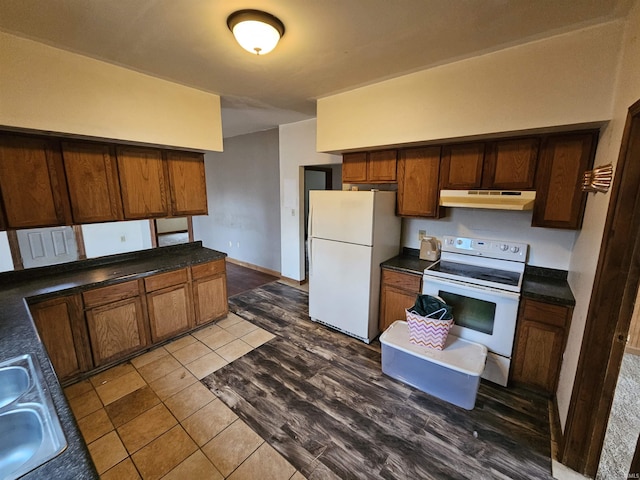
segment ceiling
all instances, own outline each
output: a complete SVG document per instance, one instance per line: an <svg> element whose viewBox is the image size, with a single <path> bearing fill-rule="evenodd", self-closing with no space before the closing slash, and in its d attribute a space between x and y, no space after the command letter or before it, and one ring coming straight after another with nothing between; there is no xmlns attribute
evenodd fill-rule
<svg viewBox="0 0 640 480"><path fill-rule="evenodd" d="M431 67L525 42L626 16L634 0L241 0L1 0L0 5L0 30L219 95L222 99L223 136L227 137L273 128L278 125L314 117L317 98ZM226 25L227 16L238 9L260 8L280 18L287 29L279 45L270 54L258 57L245 51L236 43Z"/></svg>

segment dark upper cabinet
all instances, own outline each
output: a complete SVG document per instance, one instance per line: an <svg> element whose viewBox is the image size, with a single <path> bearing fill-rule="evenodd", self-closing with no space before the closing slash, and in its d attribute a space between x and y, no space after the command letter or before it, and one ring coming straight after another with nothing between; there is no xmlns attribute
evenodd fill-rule
<svg viewBox="0 0 640 480"><path fill-rule="evenodd" d="M475 189L481 187L484 158L485 143L469 143L465 144L446 145L442 149L442 158L440 178L441 188L446 189Z"/></svg>
<svg viewBox="0 0 640 480"><path fill-rule="evenodd" d="M64 225L72 223L71 215L63 164L57 143L46 138L15 135L0 135L0 193L4 207L7 228L28 228Z"/></svg>
<svg viewBox="0 0 640 480"><path fill-rule="evenodd" d="M440 212L438 200L438 183L440 167L440 147L431 147L404 149L400 151L398 163L398 183L397 214L401 216L438 217Z"/></svg>
<svg viewBox="0 0 640 480"><path fill-rule="evenodd" d="M530 190L534 188L535 175L538 156L539 138L532 138L512 139L489 143L487 147L484 162L482 184L483 188L502 190Z"/></svg>
<svg viewBox="0 0 640 480"><path fill-rule="evenodd" d="M122 146L117 148L117 161L124 213L125 219L141 219L157 217L166 217L170 215L170 211L167 193L167 183L161 149Z"/></svg>
<svg viewBox="0 0 640 480"><path fill-rule="evenodd" d="M173 216L188 215L204 215L208 214L204 158L203 154L193 152L165 151L168 172L171 212Z"/></svg>
<svg viewBox="0 0 640 480"><path fill-rule="evenodd" d="M557 135L552 135L545 138L542 145L536 177L536 199L534 207L532 226L543 227L577 229L581 227L586 201L587 194L581 191L583 175L585 171L591 168L593 164L597 139L597 132L588 132Z"/></svg>
<svg viewBox="0 0 640 480"><path fill-rule="evenodd" d="M62 152L71 203L73 221L77 224L116 221L124 219L118 174L115 155L112 146L104 144L62 142Z"/></svg>
<svg viewBox="0 0 640 480"><path fill-rule="evenodd" d="M367 180L367 152L358 152L356 153L348 153L343 155L342 174L342 183L365 183Z"/></svg>

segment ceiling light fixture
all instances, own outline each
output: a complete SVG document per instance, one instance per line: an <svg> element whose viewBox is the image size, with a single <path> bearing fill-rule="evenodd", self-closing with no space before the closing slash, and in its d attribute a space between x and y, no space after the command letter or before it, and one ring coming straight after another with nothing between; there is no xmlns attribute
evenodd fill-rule
<svg viewBox="0 0 640 480"><path fill-rule="evenodd" d="M285 30L283 23L276 17L268 13L257 10L242 10L232 13L227 20L227 24L239 44L246 50L257 55L263 55L273 50L283 35Z"/></svg>

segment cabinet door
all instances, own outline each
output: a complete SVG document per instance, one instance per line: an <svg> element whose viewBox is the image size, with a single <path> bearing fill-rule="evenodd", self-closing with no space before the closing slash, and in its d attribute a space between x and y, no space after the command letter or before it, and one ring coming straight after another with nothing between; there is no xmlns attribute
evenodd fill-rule
<svg viewBox="0 0 640 480"><path fill-rule="evenodd" d="M368 170L367 175L368 182L374 183L381 182L396 182L396 177L397 155L397 150L386 150L380 151L369 152L368 156L367 167Z"/></svg>
<svg viewBox="0 0 640 480"><path fill-rule="evenodd" d="M196 317L196 323L200 325L226 316L228 312L228 303L226 281L226 275L218 275L220 276L211 277L195 281L193 282L194 290L195 307Z"/></svg>
<svg viewBox="0 0 640 480"><path fill-rule="evenodd" d="M69 191L73 219L76 224L102 222L122 220L124 218L116 162L111 146L98 144L73 143L63 142L62 147L62 153Z"/></svg>
<svg viewBox="0 0 640 480"><path fill-rule="evenodd" d="M170 216L167 191L167 184L161 150L133 147L117 147L117 162L122 195L124 213L125 219L139 219Z"/></svg>
<svg viewBox="0 0 640 480"><path fill-rule="evenodd" d="M440 212L438 201L438 181L440 169L440 147L428 147L401 150L398 165L398 215L403 216L438 217Z"/></svg>
<svg viewBox="0 0 640 480"><path fill-rule="evenodd" d="M191 300L190 284L182 284L153 292L147 294L147 303L151 336L153 344L174 336L191 328L194 326L193 315L193 306Z"/></svg>
<svg viewBox="0 0 640 480"><path fill-rule="evenodd" d="M391 324L397 320L405 320L406 316L405 309L412 307L415 303L416 298L421 290L421 276L393 271L383 269L381 279L381 293L379 323L380 332L386 330Z"/></svg>
<svg viewBox="0 0 640 480"><path fill-rule="evenodd" d="M62 160L59 150L53 142L46 139L16 136L0 136L0 192L4 206L8 228L23 228L65 225L72 223Z"/></svg>
<svg viewBox="0 0 640 480"><path fill-rule="evenodd" d="M86 315L94 362L96 367L123 357L130 353L140 350L148 344L144 323L144 315L140 297L135 297L87 310Z"/></svg>
<svg viewBox="0 0 640 480"><path fill-rule="evenodd" d="M570 324L572 309L565 306L548 304L523 298L520 308L512 365L512 380L540 388L550 394L554 394L557 386L563 354L566 342L566 337Z"/></svg>
<svg viewBox="0 0 640 480"><path fill-rule="evenodd" d="M82 310L82 303L79 295L56 298L35 304L30 306L30 311L39 334L50 358L57 375L63 381L92 368L87 330Z"/></svg>
<svg viewBox="0 0 640 480"><path fill-rule="evenodd" d="M171 206L172 214L176 216L187 215L204 215L208 214L204 159L203 154L197 153L167 151L166 155L169 179Z"/></svg>
<svg viewBox="0 0 640 480"><path fill-rule="evenodd" d="M442 156L442 188L449 189L472 189L481 187L484 153L484 144L480 143L451 145L443 147Z"/></svg>
<svg viewBox="0 0 640 480"><path fill-rule="evenodd" d="M367 152L359 152L357 153L348 153L343 155L342 174L342 183L367 183Z"/></svg>
<svg viewBox="0 0 640 480"><path fill-rule="evenodd" d="M535 173L538 155L538 148L539 140L535 138L506 140L493 143L489 146L485 159L483 177L483 188L500 189L529 190L534 188Z"/></svg>
<svg viewBox="0 0 640 480"><path fill-rule="evenodd" d="M587 194L581 191L583 173L592 167L594 158L597 139L596 132L578 134L556 135L548 137L543 145L539 161L536 183L536 200L534 206L532 226L577 229L581 228Z"/></svg>
<svg viewBox="0 0 640 480"><path fill-rule="evenodd" d="M193 289L196 325L200 325L218 319L227 315L228 311L228 302L226 282L226 266L224 258L203 264L193 265L191 268L193 283Z"/></svg>
<svg viewBox="0 0 640 480"><path fill-rule="evenodd" d="M512 376L513 380L525 383L540 388L550 394L554 394L561 364L564 329L558 327L530 321L524 321L520 326L520 332L518 336L517 351Z"/></svg>

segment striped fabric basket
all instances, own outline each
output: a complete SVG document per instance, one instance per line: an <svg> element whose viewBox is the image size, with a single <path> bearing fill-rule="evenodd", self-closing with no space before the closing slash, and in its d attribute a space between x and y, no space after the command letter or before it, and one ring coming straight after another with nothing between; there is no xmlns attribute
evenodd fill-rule
<svg viewBox="0 0 640 480"><path fill-rule="evenodd" d="M444 320L438 317L439 313L442 317L447 312L443 309L433 313L425 317L405 309L407 322L409 329L409 339L411 343L439 350L443 349L450 329L454 323L454 319Z"/></svg>

